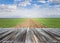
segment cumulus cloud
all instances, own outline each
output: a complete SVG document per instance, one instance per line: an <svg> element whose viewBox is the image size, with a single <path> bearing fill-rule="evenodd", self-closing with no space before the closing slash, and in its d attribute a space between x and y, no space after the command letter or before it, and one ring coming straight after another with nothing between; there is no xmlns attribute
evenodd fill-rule
<svg viewBox="0 0 60 43"><path fill-rule="evenodd" d="M15 0L15 3L17 3L18 2L18 6L20 6L20 7L23 6L23 7L26 7L27 5L31 5L31 3L30 3L32 0L24 0L23 2L22 0ZM19 1L19 2L18 1ZM22 1L22 2L21 1Z"/></svg>
<svg viewBox="0 0 60 43"><path fill-rule="evenodd" d="M60 0L35 0L37 3L36 3L33 5L32 3L33 3L33 0L15 0L15 2L19 7L26 7L29 6L29 7L33 5L34 6L36 4L40 2L40 3L43 3L43 4L39 4L38 6L40 5L41 6L42 5L44 7L45 6L45 7L53 7L52 5L58 5L59 6L60 4L59 4L60 3ZM18 4L17 3L18 3ZM55 7L55 6L54 6ZM57 7L57 6L56 7Z"/></svg>
<svg viewBox="0 0 60 43"><path fill-rule="evenodd" d="M15 5L7 5L1 4L0 7L0 12L6 12L13 11L18 7Z"/></svg>
<svg viewBox="0 0 60 43"><path fill-rule="evenodd" d="M20 9L15 9L15 11L11 12L1 12L0 14L0 18L34 18L47 17L60 17L60 8L38 8L28 9L22 8Z"/></svg>
<svg viewBox="0 0 60 43"><path fill-rule="evenodd" d="M22 2L17 5L19 6L24 6L31 5L31 3L27 1L23 2Z"/></svg>
<svg viewBox="0 0 60 43"><path fill-rule="evenodd" d="M60 3L60 0L47 0L50 2Z"/></svg>
<svg viewBox="0 0 60 43"><path fill-rule="evenodd" d="M15 9L18 7L15 5L8 5L8 8Z"/></svg>
<svg viewBox="0 0 60 43"><path fill-rule="evenodd" d="M37 0L42 3L46 3L46 1L44 0Z"/></svg>
<svg viewBox="0 0 60 43"><path fill-rule="evenodd" d="M0 7L0 18L34 18L47 17L60 17L60 7L59 9L60 5L56 5L56 6L50 8L50 7L45 8L39 7L42 5L34 4L33 4L32 8L29 9L25 8L18 8L18 6L14 5L7 5L1 4ZM17 5L22 6L24 6L22 7L29 5L31 5L31 1L33 0L26 0L22 2L18 2L20 3ZM44 0L37 0L40 2L44 3L47 1ZM49 0L50 3L50 1L55 2L54 0L52 1L53 0ZM20 0L14 0L17 1L22 1ZM57 2L58 2L58 1L57 0ZM46 5L47 4L45 4L45 5Z"/></svg>
<svg viewBox="0 0 60 43"><path fill-rule="evenodd" d="M41 5L34 4L32 7L36 9L41 7L39 6Z"/></svg>

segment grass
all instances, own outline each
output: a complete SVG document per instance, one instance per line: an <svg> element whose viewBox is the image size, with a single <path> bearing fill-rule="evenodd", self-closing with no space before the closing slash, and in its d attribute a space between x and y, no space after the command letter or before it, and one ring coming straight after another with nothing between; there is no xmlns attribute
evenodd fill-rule
<svg viewBox="0 0 60 43"><path fill-rule="evenodd" d="M36 18L33 20L35 20L39 23L41 23L49 28L60 28L60 18Z"/></svg>
<svg viewBox="0 0 60 43"><path fill-rule="evenodd" d="M23 18L0 18L0 28L9 28L14 26L18 24L23 22L25 19Z"/></svg>
<svg viewBox="0 0 60 43"><path fill-rule="evenodd" d="M24 21L28 19L22 18L0 18L0 28L8 28L13 27L20 23L24 22ZM48 27L49 28L60 28L60 18L35 18L33 19L37 21L37 22L42 24Z"/></svg>

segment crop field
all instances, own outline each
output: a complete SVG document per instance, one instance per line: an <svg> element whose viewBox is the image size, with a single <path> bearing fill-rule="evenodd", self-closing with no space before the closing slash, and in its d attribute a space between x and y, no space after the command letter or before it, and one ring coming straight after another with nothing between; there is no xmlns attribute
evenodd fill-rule
<svg viewBox="0 0 60 43"><path fill-rule="evenodd" d="M0 18L0 28L13 28L11 27L18 28L29 28L27 27L32 28L60 28L60 18L27 18L29 19L25 18Z"/></svg>
<svg viewBox="0 0 60 43"><path fill-rule="evenodd" d="M0 28L8 28L13 27L18 24L23 22L25 19L23 18L0 18Z"/></svg>
<svg viewBox="0 0 60 43"><path fill-rule="evenodd" d="M48 27L49 28L60 28L60 18L35 18L34 20L38 21L37 22L42 24Z"/></svg>

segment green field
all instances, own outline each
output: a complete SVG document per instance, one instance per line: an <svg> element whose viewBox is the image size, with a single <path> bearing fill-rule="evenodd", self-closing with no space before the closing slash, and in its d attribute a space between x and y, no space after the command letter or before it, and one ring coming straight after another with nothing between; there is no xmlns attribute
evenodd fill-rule
<svg viewBox="0 0 60 43"><path fill-rule="evenodd" d="M16 25L21 23L25 21L26 20L28 19L24 18L0 18L0 28L8 28L16 26ZM48 27L49 28L60 28L60 18L34 18L35 22L36 20L37 22L42 24Z"/></svg>
<svg viewBox="0 0 60 43"><path fill-rule="evenodd" d="M18 24L23 22L25 19L23 18L0 18L0 28L7 28L12 27Z"/></svg>
<svg viewBox="0 0 60 43"><path fill-rule="evenodd" d="M60 28L60 18L36 18L33 20L35 20L39 23L41 23L49 28Z"/></svg>

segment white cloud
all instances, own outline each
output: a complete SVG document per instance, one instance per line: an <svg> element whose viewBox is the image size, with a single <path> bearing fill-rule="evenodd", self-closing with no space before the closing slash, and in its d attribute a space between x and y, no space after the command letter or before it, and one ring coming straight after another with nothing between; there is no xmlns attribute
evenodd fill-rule
<svg viewBox="0 0 60 43"><path fill-rule="evenodd" d="M27 17L32 18L45 17L60 17L60 8L56 7L58 8L55 7L51 8L46 7L48 8L41 8L40 5L35 4L34 3L33 8L30 9L22 8L17 9L19 8L14 5L6 5L2 4L1 6L0 4L0 18L29 18ZM21 3L21 5L26 6L29 2L30 4L30 1L26 1L26 3L24 2ZM57 6L58 6L58 5L57 4Z"/></svg>
<svg viewBox="0 0 60 43"><path fill-rule="evenodd" d="M13 0L16 1L22 1L20 0Z"/></svg>
<svg viewBox="0 0 60 43"><path fill-rule="evenodd" d="M15 9L18 7L15 5L9 5L8 8Z"/></svg>
<svg viewBox="0 0 60 43"><path fill-rule="evenodd" d="M60 17L60 8L39 8L27 9L22 8L20 9L16 9L15 11L11 12L1 12L0 15L0 19L2 16L2 18L4 17L7 18L5 17L10 18L32 18L45 17Z"/></svg>
<svg viewBox="0 0 60 43"><path fill-rule="evenodd" d="M33 0L24 0L30 2Z"/></svg>
<svg viewBox="0 0 60 43"><path fill-rule="evenodd" d="M42 3L46 3L46 1L44 0L37 0Z"/></svg>
<svg viewBox="0 0 60 43"><path fill-rule="evenodd" d="M60 8L60 5L55 5L53 6L49 6L49 7Z"/></svg>
<svg viewBox="0 0 60 43"><path fill-rule="evenodd" d="M30 1L31 2L33 0L23 0L26 1ZM16 1L23 1L21 0L13 0Z"/></svg>
<svg viewBox="0 0 60 43"><path fill-rule="evenodd" d="M27 1L25 1L18 4L20 6L24 6L31 5L31 3Z"/></svg>
<svg viewBox="0 0 60 43"><path fill-rule="evenodd" d="M35 4L34 3L32 7L36 9L38 8L39 10L40 6L40 5Z"/></svg>
<svg viewBox="0 0 60 43"><path fill-rule="evenodd" d="M30 3L32 0L24 0L23 2L22 0L15 0L15 4L17 4L17 2L18 2L18 6L20 6L20 7L23 6L23 7L26 7L27 5L31 5L31 3ZM19 2L18 1L19 1ZM22 1L22 2L21 1Z"/></svg>
<svg viewBox="0 0 60 43"><path fill-rule="evenodd" d="M0 4L0 12L5 12L14 11L17 7L14 5L8 5Z"/></svg>
<svg viewBox="0 0 60 43"><path fill-rule="evenodd" d="M60 3L60 0L48 0L49 2L53 2Z"/></svg>

